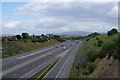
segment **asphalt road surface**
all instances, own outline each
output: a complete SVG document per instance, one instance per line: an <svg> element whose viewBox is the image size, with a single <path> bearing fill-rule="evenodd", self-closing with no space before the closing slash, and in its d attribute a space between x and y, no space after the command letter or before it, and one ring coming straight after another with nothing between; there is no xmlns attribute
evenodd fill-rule
<svg viewBox="0 0 120 80"><path fill-rule="evenodd" d="M74 43L74 45L69 49L68 50L67 54L60 60L58 64L56 64L52 70L45 76L43 80L45 80L51 78L59 78L57 79L62 78L67 78L69 76L70 70L72 66L76 53L77 52L79 47L81 43L82 42L76 42L78 43Z"/></svg>
<svg viewBox="0 0 120 80"><path fill-rule="evenodd" d="M67 41L67 42L56 45L50 47L37 50L31 52L25 53L15 56L8 58L2 60L2 78L5 79L12 78L10 79L14 78L18 80L27 78L26 79L30 78L37 73L49 65L54 63L55 61L61 57L63 58L55 65L55 67L44 77L47 78L66 78L69 74L70 69L72 65L74 58L76 52L81 43L79 40L78 42L72 41ZM63 46L60 45L64 44L63 45ZM57 49L56 47L57 45Z"/></svg>

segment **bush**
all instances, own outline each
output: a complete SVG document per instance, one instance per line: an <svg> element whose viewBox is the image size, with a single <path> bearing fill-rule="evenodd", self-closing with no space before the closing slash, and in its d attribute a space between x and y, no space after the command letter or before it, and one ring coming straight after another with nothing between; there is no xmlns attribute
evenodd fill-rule
<svg viewBox="0 0 120 80"><path fill-rule="evenodd" d="M98 47L102 47L101 46L103 42L104 41L98 40L97 44L98 42Z"/></svg>
<svg viewBox="0 0 120 80"><path fill-rule="evenodd" d="M47 38L44 38L45 43L47 40L48 42Z"/></svg>
<svg viewBox="0 0 120 80"><path fill-rule="evenodd" d="M41 42L45 42L45 40L43 38L39 40L41 40Z"/></svg>
<svg viewBox="0 0 120 80"><path fill-rule="evenodd" d="M60 42L62 42L66 41L62 38L57 38L59 39L55 39L58 40Z"/></svg>
<svg viewBox="0 0 120 80"><path fill-rule="evenodd" d="M118 33L118 40L117 51L118 59L120 62L120 48L119 50L120 46L120 33Z"/></svg>
<svg viewBox="0 0 120 80"><path fill-rule="evenodd" d="M85 41L89 41L91 39L89 38Z"/></svg>
<svg viewBox="0 0 120 80"><path fill-rule="evenodd" d="M38 41L35 39L33 39L32 42L36 43Z"/></svg>
<svg viewBox="0 0 120 80"><path fill-rule="evenodd" d="M82 62L81 65L82 68L86 68L87 64L87 62Z"/></svg>
<svg viewBox="0 0 120 80"><path fill-rule="evenodd" d="M118 53L114 53L112 54L114 59L118 59Z"/></svg>
<svg viewBox="0 0 120 80"><path fill-rule="evenodd" d="M99 40L99 37L96 37L96 40Z"/></svg>
<svg viewBox="0 0 120 80"><path fill-rule="evenodd" d="M41 42L41 40L39 39L37 39L37 42Z"/></svg>
<svg viewBox="0 0 120 80"><path fill-rule="evenodd" d="M88 60L93 62L98 56L98 52L93 48L91 49L90 50L87 54Z"/></svg>
<svg viewBox="0 0 120 80"><path fill-rule="evenodd" d="M87 65L87 68L90 74L91 73L95 70L95 69L97 66L97 65L90 63Z"/></svg>
<svg viewBox="0 0 120 80"><path fill-rule="evenodd" d="M93 38L99 35L101 34L99 33L95 32L90 34L87 36Z"/></svg>
<svg viewBox="0 0 120 80"><path fill-rule="evenodd" d="M24 42L27 42L27 40L24 40Z"/></svg>
<svg viewBox="0 0 120 80"><path fill-rule="evenodd" d="M117 51L117 46L118 42L116 37L116 39L114 38L115 39L110 39L104 42L101 47L101 51L99 52L99 56L100 58L104 58L108 53L109 55L109 57L113 55L113 53L116 53ZM114 57L116 56L115 54Z"/></svg>

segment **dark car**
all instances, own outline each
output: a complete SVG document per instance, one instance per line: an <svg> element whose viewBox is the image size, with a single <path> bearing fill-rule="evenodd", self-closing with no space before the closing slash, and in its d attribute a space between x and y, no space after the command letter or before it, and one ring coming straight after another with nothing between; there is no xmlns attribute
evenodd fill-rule
<svg viewBox="0 0 120 80"><path fill-rule="evenodd" d="M63 44L60 46L65 46Z"/></svg>
<svg viewBox="0 0 120 80"><path fill-rule="evenodd" d="M57 46L56 44L55 48L59 47Z"/></svg>

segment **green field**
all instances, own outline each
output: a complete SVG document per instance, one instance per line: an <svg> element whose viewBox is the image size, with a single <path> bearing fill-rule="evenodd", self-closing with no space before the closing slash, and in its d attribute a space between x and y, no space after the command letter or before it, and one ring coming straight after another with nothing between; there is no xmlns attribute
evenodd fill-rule
<svg viewBox="0 0 120 80"><path fill-rule="evenodd" d="M77 76L78 71L77 70L74 65L73 63L73 65L70 73L69 78L80 78L78 77L82 78L91 77L87 75L83 75L83 72L87 71L88 69L89 64L93 64L94 66L94 61L98 58L102 56L101 61L104 57L103 56L104 55L106 56L107 54L110 58L112 55L115 59L117 56L118 40L118 34L115 34L111 36L109 36L106 34L102 34L97 36L93 38L91 38L91 39L87 41L88 40L84 40L77 53L76 56L85 56L89 59L88 60L86 64L86 66L87 67L83 68L80 66L79 65L80 69L80 76ZM102 43L99 44L99 42L101 42L102 40Z"/></svg>
<svg viewBox="0 0 120 80"><path fill-rule="evenodd" d="M38 43L39 42L34 43L30 41L25 42L21 40L19 41L11 41L13 42L9 41L5 42L3 40L2 45L2 58L6 58L12 56L26 52L32 51L38 49L47 47L57 44L61 43L60 42L56 40L48 41L50 42Z"/></svg>

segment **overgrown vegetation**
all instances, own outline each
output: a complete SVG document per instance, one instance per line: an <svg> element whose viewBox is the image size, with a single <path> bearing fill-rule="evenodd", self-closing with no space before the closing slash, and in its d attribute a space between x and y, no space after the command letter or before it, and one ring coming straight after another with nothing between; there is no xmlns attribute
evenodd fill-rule
<svg viewBox="0 0 120 80"><path fill-rule="evenodd" d="M95 70L95 69L97 66L95 64L89 63L87 66L87 68L90 74L91 73Z"/></svg>
<svg viewBox="0 0 120 80"><path fill-rule="evenodd" d="M107 56L107 54L109 59L112 55L114 59L119 59L119 55L117 53L119 52L116 52L120 50L118 48L120 47L119 43L120 45L120 33L117 33L119 32L115 29L113 29L109 31L107 32L109 33L105 34L93 33L87 36L89 36L89 39L85 40L80 48L77 54L77 56L86 56L88 59L86 66L88 67L81 67L80 71L80 75L84 76L85 77L84 75L92 73L97 66L94 64L93 63L98 57L101 58L103 58ZM73 68L75 66L73 65L70 76L74 77L75 78L79 76L75 76L74 73L72 73L73 72L74 72L76 68Z"/></svg>

